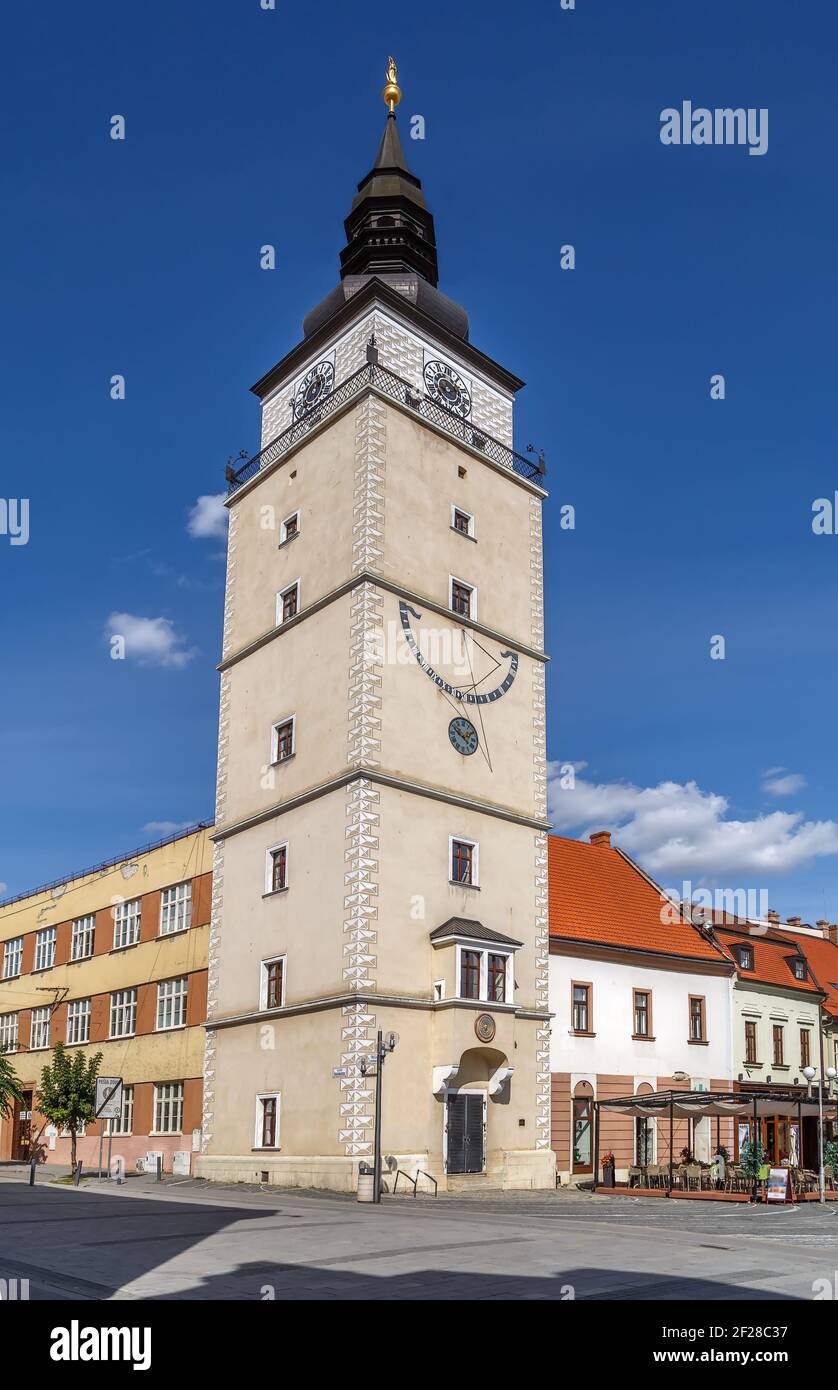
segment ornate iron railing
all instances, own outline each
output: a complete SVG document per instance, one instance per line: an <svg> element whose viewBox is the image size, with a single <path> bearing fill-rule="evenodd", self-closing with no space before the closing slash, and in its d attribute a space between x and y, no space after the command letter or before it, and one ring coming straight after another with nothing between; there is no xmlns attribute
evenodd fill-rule
<svg viewBox="0 0 838 1390"><path fill-rule="evenodd" d="M374 361L370 361L342 382L321 402L297 419L258 453L244 463L239 469L227 468L228 496L232 494L257 474L280 459L318 425L365 389L372 388L403 405L447 434L529 481L542 482L547 469L542 458L536 461L525 458L471 422L450 411L427 396L418 394L411 384Z"/></svg>

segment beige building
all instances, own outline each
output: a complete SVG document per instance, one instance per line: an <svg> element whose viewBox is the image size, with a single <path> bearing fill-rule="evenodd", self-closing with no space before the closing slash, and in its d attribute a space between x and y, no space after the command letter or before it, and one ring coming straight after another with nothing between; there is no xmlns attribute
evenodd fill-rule
<svg viewBox="0 0 838 1390"><path fill-rule="evenodd" d="M541 512L545 495L541 466L512 452L513 399L522 382L469 343L467 313L438 291L434 226L417 179L406 167L394 116L399 89L388 86L391 110L374 167L360 185L347 221L340 284L305 319L303 340L253 387L262 404L262 452L229 478L229 545L225 605L202 1156L196 1168L205 1177L354 1189L358 1166L373 1154L373 1081L363 1071L379 1030L399 1035L384 1072L382 1140L388 1170L427 1171L445 1185L553 1186L556 1167L550 1137L545 728Z"/></svg>

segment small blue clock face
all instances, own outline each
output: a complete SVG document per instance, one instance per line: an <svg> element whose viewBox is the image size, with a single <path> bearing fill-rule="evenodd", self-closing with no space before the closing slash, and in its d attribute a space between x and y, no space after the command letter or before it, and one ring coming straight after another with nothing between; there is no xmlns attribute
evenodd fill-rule
<svg viewBox="0 0 838 1390"><path fill-rule="evenodd" d="M459 753L465 756L475 753L478 747L478 737L476 729L470 721L463 717L456 717L449 724L448 731L450 742Z"/></svg>

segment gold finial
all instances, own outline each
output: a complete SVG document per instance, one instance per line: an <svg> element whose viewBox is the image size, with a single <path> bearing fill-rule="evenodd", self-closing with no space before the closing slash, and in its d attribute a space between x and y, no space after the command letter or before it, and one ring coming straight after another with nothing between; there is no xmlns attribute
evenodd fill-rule
<svg viewBox="0 0 838 1390"><path fill-rule="evenodd" d="M387 83L382 92L383 99L388 106L390 115L395 116L395 109L402 97L402 92L397 83L397 66L393 57L389 55L387 71Z"/></svg>

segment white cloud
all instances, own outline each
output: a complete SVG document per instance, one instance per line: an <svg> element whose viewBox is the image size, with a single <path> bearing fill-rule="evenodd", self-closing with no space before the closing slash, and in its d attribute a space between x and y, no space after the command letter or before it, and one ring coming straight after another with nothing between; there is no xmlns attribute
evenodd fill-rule
<svg viewBox="0 0 838 1390"><path fill-rule="evenodd" d="M8 884L4 882L0 882L0 896L4 896L8 890Z"/></svg>
<svg viewBox="0 0 838 1390"><path fill-rule="evenodd" d="M187 532L194 538L225 538L227 533L228 513L224 504L226 493L210 495L200 495L194 505L190 508L187 524Z"/></svg>
<svg viewBox="0 0 838 1390"><path fill-rule="evenodd" d="M722 795L702 790L696 783L662 782L655 787L643 788L626 783L595 784L576 778L574 789L561 788L558 770L563 764L552 762L549 766L550 813L556 829L586 832L607 828L616 831L617 843L660 880L686 876L694 880L725 878L729 882L741 882L744 876L778 874L807 865L820 856L838 854L838 822L804 820L803 813L775 812L746 821L727 818L728 800Z"/></svg>
<svg viewBox="0 0 838 1390"><path fill-rule="evenodd" d="M774 768L769 770L763 775L762 790L775 797L780 797L792 795L806 787L807 781L804 775L797 773L788 773L784 768Z"/></svg>
<svg viewBox="0 0 838 1390"><path fill-rule="evenodd" d="M121 638L124 642L124 654L126 659L133 659L142 665L155 665L182 670L197 653L197 648L186 648L184 637L176 631L171 621L165 617L146 618L126 613L110 613L106 623L105 632L109 639Z"/></svg>
<svg viewBox="0 0 838 1390"><path fill-rule="evenodd" d="M163 836L174 834L181 830L185 830L195 822L189 821L177 822L169 820L162 820L160 821L151 821L142 826L142 830L147 833Z"/></svg>

